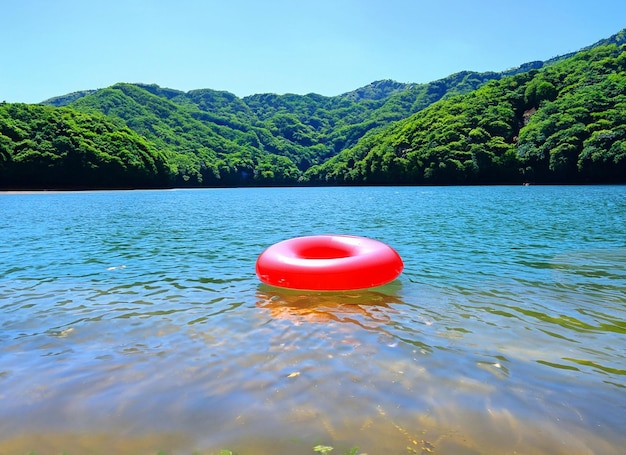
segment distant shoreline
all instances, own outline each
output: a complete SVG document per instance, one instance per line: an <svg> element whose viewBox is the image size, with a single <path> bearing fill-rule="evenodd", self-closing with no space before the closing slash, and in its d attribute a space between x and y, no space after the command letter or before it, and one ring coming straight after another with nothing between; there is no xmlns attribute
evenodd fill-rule
<svg viewBox="0 0 626 455"><path fill-rule="evenodd" d="M140 191L177 191L200 190L241 189L287 189L310 188L364 188L389 187L408 188L465 187L469 188L476 187L514 187L518 186L531 187L565 187L569 186L574 187L608 186L626 186L626 183L598 182L592 183L521 183L479 184L447 184L432 185L422 184L410 185L406 184L370 185L310 185L260 186L232 186L182 187L144 188L89 188L26 189L0 189L0 195L37 194L85 193L88 192L117 192Z"/></svg>

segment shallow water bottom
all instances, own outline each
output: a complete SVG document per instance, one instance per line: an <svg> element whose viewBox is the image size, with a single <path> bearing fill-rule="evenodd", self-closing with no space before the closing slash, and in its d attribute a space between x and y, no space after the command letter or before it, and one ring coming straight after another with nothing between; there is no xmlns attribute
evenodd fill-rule
<svg viewBox="0 0 626 455"><path fill-rule="evenodd" d="M563 377L560 369L535 363L533 355L548 359L550 353L532 350L528 340L516 344L493 340L492 352L476 342L472 332L482 325L468 322L460 332L441 317L434 318L421 306L408 305L398 298L398 288L343 294L315 294L284 291L261 286L255 293L256 304L222 315L219 323L209 325L190 314L186 324L154 318L111 318L78 323L69 328L31 336L11 350L23 363L4 369L2 383L12 396L6 397L0 436L0 454L30 453L217 454L226 449L238 454L313 454L317 445L331 446L340 455L358 447L358 453L397 454L616 454L626 439L618 430L619 406L613 386L600 383L575 371ZM411 320L411 330L398 323Z"/></svg>
<svg viewBox="0 0 626 455"><path fill-rule="evenodd" d="M200 439L197 433L183 431L141 431L133 428L133 422L115 429L84 431L36 431L18 434L0 442L0 454L41 453L83 454L88 453L118 454L219 454L226 449L238 454L313 454L315 446L322 445L333 447L333 453L404 454L425 453L467 455L490 454L618 454L614 443L608 442L599 434L577 431L574 437L570 431L561 431L558 423L538 422L533 424L521 422L506 410L470 414L449 408L440 410L433 414L389 417L381 407L374 414L347 421L340 418L320 415L316 408L297 408L278 419L261 416L240 415L229 425L222 428L221 445ZM205 430L211 434L216 430L209 423ZM251 426L257 431L249 431Z"/></svg>

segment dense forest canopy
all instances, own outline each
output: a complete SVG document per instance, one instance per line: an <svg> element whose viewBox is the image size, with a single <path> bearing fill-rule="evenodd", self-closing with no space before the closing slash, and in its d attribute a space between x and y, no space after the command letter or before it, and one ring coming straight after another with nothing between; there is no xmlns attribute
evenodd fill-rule
<svg viewBox="0 0 626 455"><path fill-rule="evenodd" d="M40 105L0 103L0 188L146 188L200 186L457 184L544 183L626 183L626 35L624 31L580 51L544 62L532 62L504 72L479 73L466 71L426 84L406 84L384 79L340 96L262 94L241 98L227 92L206 89L183 92L154 85L121 83L104 89L77 92L48 100Z"/></svg>
<svg viewBox="0 0 626 455"><path fill-rule="evenodd" d="M475 91L435 103L420 112L360 141L357 145L308 170L304 176L312 183L357 184L444 184L507 183L522 181L548 183L626 182L626 47L613 44L590 49L540 71L536 70L489 82Z"/></svg>
<svg viewBox="0 0 626 455"><path fill-rule="evenodd" d="M0 181L3 187L16 188L75 188L160 187L168 184L172 170L166 156L155 148L152 143L121 123L101 115L86 114L72 109L34 105L5 103L0 106Z"/></svg>

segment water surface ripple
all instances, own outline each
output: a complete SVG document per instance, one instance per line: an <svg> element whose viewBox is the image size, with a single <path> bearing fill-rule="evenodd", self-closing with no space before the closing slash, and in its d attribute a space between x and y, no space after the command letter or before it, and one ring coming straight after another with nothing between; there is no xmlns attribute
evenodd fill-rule
<svg viewBox="0 0 626 455"><path fill-rule="evenodd" d="M363 453L493 454L498 453L568 454L621 454L626 441L623 429L626 416L626 188L621 186L533 187L312 188L28 193L0 194L0 438L0 453L216 453L225 448L243 454L311 454L316 444L332 445L339 454L357 445ZM260 284L254 274L255 257L270 244L294 236L343 232L375 238L394 246L406 262L400 279L373 290L325 293L284 290Z"/></svg>

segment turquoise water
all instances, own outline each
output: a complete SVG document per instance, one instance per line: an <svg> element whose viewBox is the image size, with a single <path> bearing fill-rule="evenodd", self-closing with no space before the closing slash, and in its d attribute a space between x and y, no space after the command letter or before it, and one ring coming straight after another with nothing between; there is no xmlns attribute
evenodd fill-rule
<svg viewBox="0 0 626 455"><path fill-rule="evenodd" d="M557 187L513 187L341 188L245 189L0 194L0 454L39 453L218 454L221 448L244 454L312 454L316 444L330 445L338 455L358 445L362 453L499 454L622 454L626 438L626 186ZM361 291L325 293L281 290L260 284L254 273L255 258L269 245L292 236L338 233L369 236L392 245L404 259L405 269L399 279L383 287Z"/></svg>

